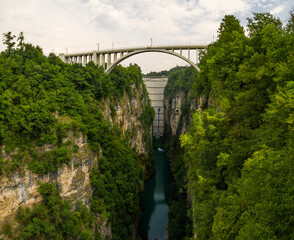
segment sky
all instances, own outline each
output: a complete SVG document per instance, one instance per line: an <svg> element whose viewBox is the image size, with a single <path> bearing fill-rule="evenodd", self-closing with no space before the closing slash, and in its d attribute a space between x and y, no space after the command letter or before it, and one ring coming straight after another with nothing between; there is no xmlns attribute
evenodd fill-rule
<svg viewBox="0 0 294 240"><path fill-rule="evenodd" d="M24 33L25 41L41 47L46 55L53 51L56 55L67 51L70 53L97 50L99 44L99 50L103 49L150 45L152 40L152 45L193 44L208 44L217 38L217 30L223 17L227 14L233 14L239 19L242 26L246 26L246 17L252 17L252 12L270 12L276 17L280 18L282 22L286 23L289 17L289 13L294 7L294 0L0 0L0 29L2 34L10 31L17 36L20 32ZM134 56L123 61L122 65L126 66L130 63L135 63L139 65L144 73L169 69L176 66L188 65L187 63L177 57L161 53L145 53ZM1 40L0 51L6 49Z"/></svg>

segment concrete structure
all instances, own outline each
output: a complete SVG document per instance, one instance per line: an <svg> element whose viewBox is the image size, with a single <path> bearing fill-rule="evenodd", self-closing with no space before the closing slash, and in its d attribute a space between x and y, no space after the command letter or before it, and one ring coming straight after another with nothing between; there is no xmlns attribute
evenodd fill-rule
<svg viewBox="0 0 294 240"><path fill-rule="evenodd" d="M151 46L116 49L112 49L97 51L76 53L64 54L65 53L59 54L60 59L66 63L72 64L73 63L78 63L85 65L92 60L95 64L104 68L106 73L110 73L114 68L124 60L132 56L143 53L150 52L158 52L173 55L182 59L192 66L198 71L200 71L198 65L201 56L201 52L205 51L208 45L189 45L169 45ZM144 81L151 100L151 104L155 111L155 119L153 123L153 136L162 136L164 131L164 106L163 101L164 97L163 94L166 83L167 85L168 78L163 78L157 77L155 78L143 78ZM192 55L194 59L191 58Z"/></svg>
<svg viewBox="0 0 294 240"><path fill-rule="evenodd" d="M155 118L153 124L153 129L152 127L153 136L163 136L164 130L164 106L163 102L164 98L164 89L168 81L168 78L164 77L156 77L152 78L143 78L143 80L146 86L151 102L151 106L154 108L155 112Z"/></svg>
<svg viewBox="0 0 294 240"><path fill-rule="evenodd" d="M77 53L63 54L65 53L59 54L60 59L65 62L70 64L73 63L80 63L84 65L91 61L92 61L97 65L101 66L105 69L106 73L110 73L114 67L124 60L130 57L141 53L152 52L159 52L168 54L176 56L182 59L188 63L192 66L198 71L200 71L199 67L197 66L199 62L199 58L201 54L201 51L205 51L207 45L162 45L160 46L150 46L129 48L115 49L87 52ZM197 54L193 54L195 57L191 60L192 52L193 51Z"/></svg>

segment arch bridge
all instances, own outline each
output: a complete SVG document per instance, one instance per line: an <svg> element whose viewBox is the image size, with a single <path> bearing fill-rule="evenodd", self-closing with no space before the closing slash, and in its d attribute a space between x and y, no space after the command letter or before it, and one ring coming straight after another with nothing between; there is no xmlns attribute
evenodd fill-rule
<svg viewBox="0 0 294 240"><path fill-rule="evenodd" d="M200 71L198 64L200 60L201 54L207 47L207 45L193 45L162 45L154 46L138 47L128 48L112 49L97 51L64 54L64 53L59 54L60 59L66 63L72 64L73 63L79 63L85 65L91 61L93 61L96 65L104 67L106 73L110 73L113 69L116 66L124 60L132 56L143 53L152 52L156 52L168 54L173 55L182 59L192 66L198 71ZM191 58L193 54L193 59Z"/></svg>

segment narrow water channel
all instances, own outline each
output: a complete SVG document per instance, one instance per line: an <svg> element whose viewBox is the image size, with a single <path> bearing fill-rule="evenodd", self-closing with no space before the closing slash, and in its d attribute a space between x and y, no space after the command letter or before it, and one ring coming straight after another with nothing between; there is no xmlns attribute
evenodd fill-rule
<svg viewBox="0 0 294 240"><path fill-rule="evenodd" d="M140 226L140 234L143 240L167 240L168 238L167 230L168 216L168 200L170 195L170 191L171 177L169 169L169 163L164 151L159 148L155 150L156 163L155 164L155 175L145 181L144 196L144 211L141 219Z"/></svg>

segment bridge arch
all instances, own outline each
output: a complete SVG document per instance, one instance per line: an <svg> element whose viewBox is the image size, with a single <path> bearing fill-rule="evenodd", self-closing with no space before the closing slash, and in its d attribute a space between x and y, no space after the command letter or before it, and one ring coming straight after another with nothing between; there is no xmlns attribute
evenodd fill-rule
<svg viewBox="0 0 294 240"><path fill-rule="evenodd" d="M105 69L106 73L110 73L113 69L116 66L124 60L130 57L138 54L152 52L156 52L163 53L175 56L183 60L189 64L193 67L198 71L200 71L198 64L201 56L200 55L202 51L206 51L207 45L190 45L162 45L154 46L134 47L126 48L110 49L86 52L74 53L60 53L59 55L60 59L66 63L72 64L73 63L79 63L85 66L88 62L93 61L97 65L102 67ZM192 51L196 53L194 61L190 60L190 52ZM183 55L183 50L188 52L188 57Z"/></svg>
<svg viewBox="0 0 294 240"><path fill-rule="evenodd" d="M193 67L199 72L200 70L200 68L194 63L189 59L182 55L176 52L163 49L145 49L141 50L137 50L132 52L127 53L127 54L122 56L114 62L104 71L109 74L114 68L124 60L125 60L128 58L138 54L150 52L156 52L169 54L180 58L185 61Z"/></svg>

